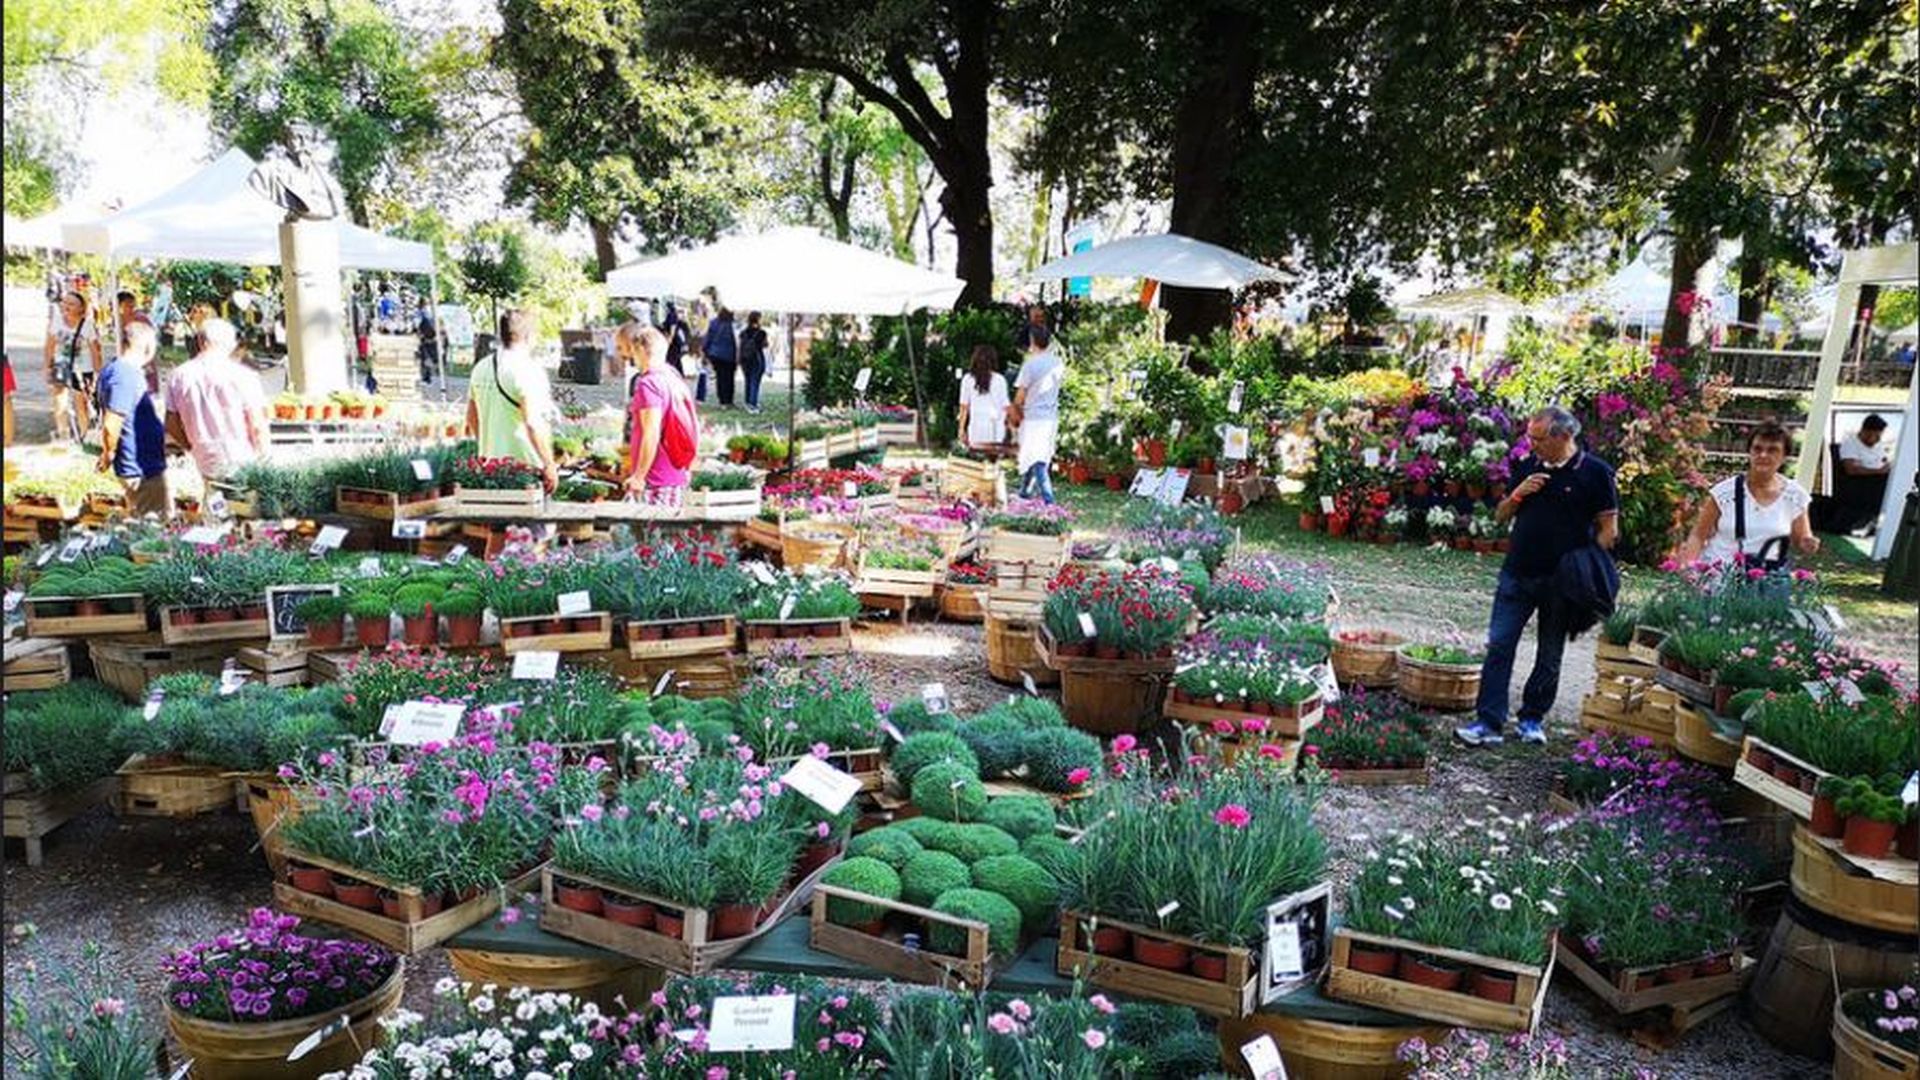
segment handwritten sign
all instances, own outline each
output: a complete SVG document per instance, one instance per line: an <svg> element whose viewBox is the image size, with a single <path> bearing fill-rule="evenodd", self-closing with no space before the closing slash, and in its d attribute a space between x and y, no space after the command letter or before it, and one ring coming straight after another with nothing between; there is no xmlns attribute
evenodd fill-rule
<svg viewBox="0 0 1920 1080"><path fill-rule="evenodd" d="M557 598L557 613L561 616L574 616L588 613L591 609L591 593L586 590L577 590L560 594Z"/></svg>
<svg viewBox="0 0 1920 1080"><path fill-rule="evenodd" d="M859 779L833 767L809 754L800 757L782 778L783 784L803 795L831 814L838 814L863 787Z"/></svg>
<svg viewBox="0 0 1920 1080"><path fill-rule="evenodd" d="M720 997L714 999L708 1036L708 1049L713 1052L784 1051L793 1049L796 995L779 995Z"/></svg>
<svg viewBox="0 0 1920 1080"><path fill-rule="evenodd" d="M401 745L420 745L430 742L451 742L458 734L466 707L460 702L435 703L415 700L390 707L381 730L393 743Z"/></svg>
<svg viewBox="0 0 1920 1080"><path fill-rule="evenodd" d="M560 656L559 651L541 650L515 652L511 676L515 680L533 680L550 681L556 678Z"/></svg>
<svg viewBox="0 0 1920 1080"><path fill-rule="evenodd" d="M278 641L304 637L307 632L307 623L298 613L298 607L307 600L317 596L338 596L340 588L337 583L272 586L266 590L270 640Z"/></svg>

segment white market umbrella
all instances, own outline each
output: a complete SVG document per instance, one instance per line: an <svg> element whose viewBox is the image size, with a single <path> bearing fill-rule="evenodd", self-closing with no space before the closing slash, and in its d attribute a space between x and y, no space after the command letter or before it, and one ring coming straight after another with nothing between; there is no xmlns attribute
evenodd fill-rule
<svg viewBox="0 0 1920 1080"><path fill-rule="evenodd" d="M63 247L60 220L63 212L58 210L29 219L21 219L8 215L4 217L4 245L9 248L39 250L57 250Z"/></svg>
<svg viewBox="0 0 1920 1080"><path fill-rule="evenodd" d="M1166 285L1193 288L1237 289L1258 281L1290 281L1293 276L1220 246L1172 233L1123 238L1048 262L1026 275L1033 279L1088 277L1150 278Z"/></svg>
<svg viewBox="0 0 1920 1080"><path fill-rule="evenodd" d="M1531 313L1532 307L1526 303L1492 288L1474 287L1433 293L1404 304L1395 305L1404 310L1424 314L1473 316L1482 315L1515 315Z"/></svg>
<svg viewBox="0 0 1920 1080"><path fill-rule="evenodd" d="M608 295L622 297L691 297L709 288L731 309L823 314L898 315L919 308L949 309L965 286L964 281L819 235L817 231L802 227L781 227L757 235L728 237L701 247L616 268L607 275Z"/></svg>
<svg viewBox="0 0 1920 1080"><path fill-rule="evenodd" d="M1887 336L1890 342L1910 342L1920 339L1920 321L1890 332Z"/></svg>

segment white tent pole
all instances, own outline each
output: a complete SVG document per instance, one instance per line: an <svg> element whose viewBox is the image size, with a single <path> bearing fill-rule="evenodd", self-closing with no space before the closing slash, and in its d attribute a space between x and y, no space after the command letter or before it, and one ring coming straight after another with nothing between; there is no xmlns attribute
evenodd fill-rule
<svg viewBox="0 0 1920 1080"><path fill-rule="evenodd" d="M789 411L787 435L789 450L787 457L787 466L790 471L794 466L795 454L794 433L796 413L796 384L797 356L795 342L795 330L797 325L798 315L789 312L786 317L788 342L789 388Z"/></svg>
<svg viewBox="0 0 1920 1080"><path fill-rule="evenodd" d="M1872 554L1875 560L1885 560L1890 557L1907 493L1913 488L1916 471L1916 456L1920 454L1920 393L1920 366L1916 366L1910 379L1904 414L1885 489Z"/></svg>
<svg viewBox="0 0 1920 1080"><path fill-rule="evenodd" d="M428 303L434 329L435 353L438 365L438 375L443 405L449 400L449 389L447 384L446 339L441 322L441 314L439 310L437 288L437 258L429 274L429 286Z"/></svg>

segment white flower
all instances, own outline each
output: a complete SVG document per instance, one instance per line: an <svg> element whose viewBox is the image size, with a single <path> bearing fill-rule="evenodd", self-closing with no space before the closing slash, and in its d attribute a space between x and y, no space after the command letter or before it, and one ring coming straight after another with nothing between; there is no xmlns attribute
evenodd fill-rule
<svg viewBox="0 0 1920 1080"><path fill-rule="evenodd" d="M1389 865L1398 869L1406 869L1409 865L1406 860L1396 857L1390 857L1386 860Z"/></svg>
<svg viewBox="0 0 1920 1080"><path fill-rule="evenodd" d="M1409 895L1399 898L1399 904L1405 909L1410 911L1415 909L1417 905L1414 897Z"/></svg>
<svg viewBox="0 0 1920 1080"><path fill-rule="evenodd" d="M1512 899L1504 893L1494 893L1490 899L1490 904L1494 909L1502 911L1510 910L1513 905Z"/></svg>
<svg viewBox="0 0 1920 1080"><path fill-rule="evenodd" d="M1473 879L1477 877L1479 873L1478 869L1469 865L1461 865L1458 869L1459 875L1464 879Z"/></svg>
<svg viewBox="0 0 1920 1080"><path fill-rule="evenodd" d="M433 993L437 996L444 996L449 995L459 989L459 981L451 976L444 976L434 984Z"/></svg>
<svg viewBox="0 0 1920 1080"><path fill-rule="evenodd" d="M570 1046L569 1051L572 1057L578 1061L585 1061L591 1058L594 1052L592 1047L585 1043L576 1042Z"/></svg>
<svg viewBox="0 0 1920 1080"><path fill-rule="evenodd" d="M1405 884L1402 878L1396 875L1389 875L1386 880L1390 885L1399 886Z"/></svg>
<svg viewBox="0 0 1920 1080"><path fill-rule="evenodd" d="M1550 901L1543 900L1538 902L1538 908L1550 915L1559 916L1559 909Z"/></svg>
<svg viewBox="0 0 1920 1080"><path fill-rule="evenodd" d="M469 1007L475 1012L484 1015L494 1010L494 1000L489 996L483 994L472 999Z"/></svg>

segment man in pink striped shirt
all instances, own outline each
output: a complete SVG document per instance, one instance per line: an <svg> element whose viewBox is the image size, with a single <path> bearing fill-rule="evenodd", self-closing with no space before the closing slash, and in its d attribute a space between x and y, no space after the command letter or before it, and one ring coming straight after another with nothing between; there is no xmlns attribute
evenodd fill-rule
<svg viewBox="0 0 1920 1080"><path fill-rule="evenodd" d="M225 480L241 467L265 457L268 435L264 394L258 375L235 356L238 334L232 323L215 317L201 323L202 352L175 371L168 384L166 428L171 439L190 448L202 477Z"/></svg>

